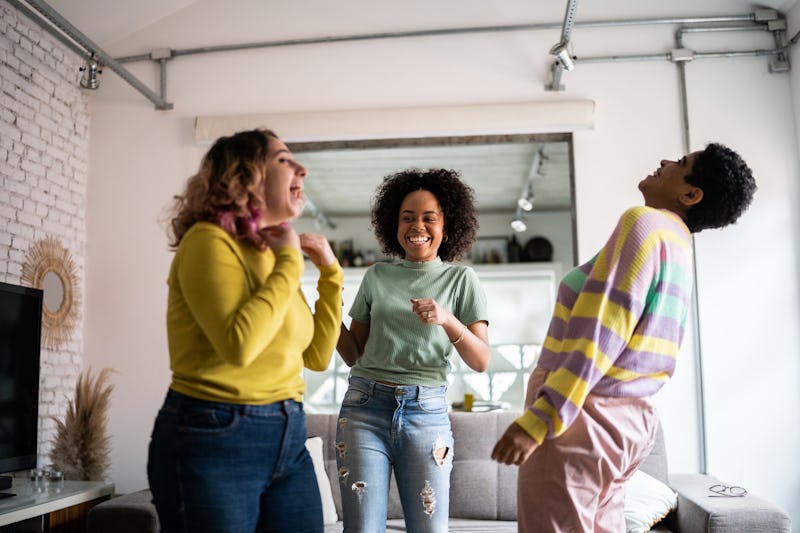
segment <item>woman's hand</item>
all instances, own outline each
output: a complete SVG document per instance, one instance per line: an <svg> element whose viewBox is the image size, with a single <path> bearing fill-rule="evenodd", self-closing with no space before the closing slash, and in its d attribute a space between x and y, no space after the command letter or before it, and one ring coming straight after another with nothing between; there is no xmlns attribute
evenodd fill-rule
<svg viewBox="0 0 800 533"><path fill-rule="evenodd" d="M336 257L327 239L324 235L312 233L303 233L299 235L299 241L301 250L306 253L311 261L317 266L327 266L331 265L336 261Z"/></svg>
<svg viewBox="0 0 800 533"><path fill-rule="evenodd" d="M478 321L466 326L449 311L438 304L433 298L411 298L411 302L413 311L423 323L441 326L465 363L472 369L478 372L485 372L488 368L490 357L490 352L487 328L488 324L484 321Z"/></svg>
<svg viewBox="0 0 800 533"><path fill-rule="evenodd" d="M265 227L260 230L261 234L265 239L270 248L274 250L280 248L291 247L301 251L301 242L295 230L287 223L282 223L278 225Z"/></svg>
<svg viewBox="0 0 800 533"><path fill-rule="evenodd" d="M435 325L443 325L453 316L450 312L443 308L434 299L427 298L423 299L411 299L412 306L412 310L420 319L424 323Z"/></svg>
<svg viewBox="0 0 800 533"><path fill-rule="evenodd" d="M508 465L520 465L529 459L538 446L537 442L520 426L513 422L507 429L502 437L496 444L491 454L491 458L500 463Z"/></svg>

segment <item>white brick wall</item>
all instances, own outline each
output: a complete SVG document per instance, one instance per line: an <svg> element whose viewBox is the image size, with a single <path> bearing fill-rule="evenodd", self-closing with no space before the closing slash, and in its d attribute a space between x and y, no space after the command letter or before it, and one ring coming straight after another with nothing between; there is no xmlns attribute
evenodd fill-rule
<svg viewBox="0 0 800 533"><path fill-rule="evenodd" d="M81 59L35 23L19 13L4 1L0 6L0 77L2 84L0 111L0 227L4 228L0 233L0 280L20 285L23 261L31 245L49 235L55 236L70 253L78 271L78 294L84 291L85 239L85 216L88 161L88 134L89 112L88 99L79 86ZM63 419L68 399L72 398L76 378L82 366L83 313L81 308L73 338L57 351L42 349L41 358L39 441L39 467L47 466L55 427L51 415Z"/></svg>

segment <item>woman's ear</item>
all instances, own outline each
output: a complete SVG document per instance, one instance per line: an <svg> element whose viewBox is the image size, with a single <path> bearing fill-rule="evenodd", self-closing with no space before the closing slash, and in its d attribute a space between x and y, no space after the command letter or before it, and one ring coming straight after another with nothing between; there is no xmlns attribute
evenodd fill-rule
<svg viewBox="0 0 800 533"><path fill-rule="evenodd" d="M690 207L695 205L702 201L704 193L702 189L698 187L689 185L687 189L680 195L679 200L684 207Z"/></svg>

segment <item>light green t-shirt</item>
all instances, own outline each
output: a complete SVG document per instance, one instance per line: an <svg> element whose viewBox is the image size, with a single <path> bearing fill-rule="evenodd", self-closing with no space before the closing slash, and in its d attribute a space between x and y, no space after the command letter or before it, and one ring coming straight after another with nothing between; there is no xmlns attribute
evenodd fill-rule
<svg viewBox="0 0 800 533"><path fill-rule="evenodd" d="M412 385L438 386L446 384L446 378L450 368L449 358L455 350L442 326L422 323L412 309L411 298L432 298L466 325L479 321L488 321L485 294L473 269L466 266L447 264L438 259L420 263L407 261L397 264L378 263L367 269L349 314L356 321L369 325L369 335L362 356L352 368L351 374L367 379Z"/></svg>

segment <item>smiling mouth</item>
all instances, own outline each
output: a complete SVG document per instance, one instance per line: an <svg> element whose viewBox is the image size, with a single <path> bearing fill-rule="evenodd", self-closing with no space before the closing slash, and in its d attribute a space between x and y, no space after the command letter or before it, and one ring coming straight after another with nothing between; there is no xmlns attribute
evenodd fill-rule
<svg viewBox="0 0 800 533"><path fill-rule="evenodd" d="M431 238L427 236L418 235L408 236L407 239L408 242L414 245L420 245L425 244L431 241Z"/></svg>

